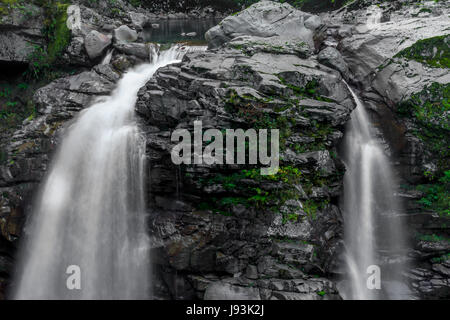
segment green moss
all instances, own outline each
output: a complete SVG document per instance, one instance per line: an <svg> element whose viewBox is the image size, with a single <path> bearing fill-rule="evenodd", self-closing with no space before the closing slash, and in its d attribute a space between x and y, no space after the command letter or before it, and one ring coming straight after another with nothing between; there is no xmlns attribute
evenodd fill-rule
<svg viewBox="0 0 450 320"><path fill-rule="evenodd" d="M428 235L416 234L416 239L418 240L430 242L450 242L450 239L443 236L438 235L434 234Z"/></svg>
<svg viewBox="0 0 450 320"><path fill-rule="evenodd" d="M450 259L450 253L446 253L448 254L445 254L439 257L432 258L431 261L433 263L442 263Z"/></svg>
<svg viewBox="0 0 450 320"><path fill-rule="evenodd" d="M450 216L450 149L448 143L450 140L450 84L433 83L403 102L398 105L397 111L400 116L413 119L416 125L412 133L423 141L423 145L435 159L437 167L436 172L425 172L424 177L425 183L417 186L417 190L421 191L424 195L418 202L424 209L433 211L442 216Z"/></svg>
<svg viewBox="0 0 450 320"><path fill-rule="evenodd" d="M424 196L417 202L420 204L426 209L432 210L442 216L450 217L450 170L444 172L444 175L438 179L434 177L430 177L433 183L420 185L416 189L424 193Z"/></svg>
<svg viewBox="0 0 450 320"><path fill-rule="evenodd" d="M245 95L241 96L237 94L235 90L231 89L229 92L228 98L225 102L225 108L229 113L234 114L244 120L247 128L262 129L280 129L280 148L283 149L286 143L286 139L292 134L291 130L292 124L290 119L284 115L270 114L264 109L270 101L270 99L263 100L254 98L256 97Z"/></svg>
<svg viewBox="0 0 450 320"><path fill-rule="evenodd" d="M50 63L53 63L64 51L69 44L70 43L71 33L70 29L67 26L67 17L68 19L67 10L70 4L61 3L57 2L54 7L52 15L53 19L48 22L48 34L49 42L47 50L48 54L48 59Z"/></svg>
<svg viewBox="0 0 450 320"><path fill-rule="evenodd" d="M44 0L40 0L40 4L45 10L45 18L43 32L47 43L46 47L35 46L33 51L27 59L30 61L29 65L28 78L39 79L52 79L58 76L57 68L59 59L69 44L71 39L71 32L67 26L67 9L71 4L65 1Z"/></svg>
<svg viewBox="0 0 450 320"><path fill-rule="evenodd" d="M424 63L432 67L445 68L450 68L450 50L449 46L450 40L450 35L446 35L442 36L438 36L418 41L413 45L399 52L395 57L402 57L407 59L414 60L419 62Z"/></svg>
<svg viewBox="0 0 450 320"><path fill-rule="evenodd" d="M5 16L9 14L11 9L15 8L16 6L22 2L22 0L0 0L0 21L2 16Z"/></svg>
<svg viewBox="0 0 450 320"><path fill-rule="evenodd" d="M333 100L329 99L320 95L318 89L319 89L319 85L318 81L314 79L310 81L303 87L299 87L292 84L286 81L283 77L279 76L280 82L287 87L293 91L294 95L301 97L308 98L320 101L333 102Z"/></svg>
<svg viewBox="0 0 450 320"><path fill-rule="evenodd" d="M323 297L324 296L326 295L326 292L322 290L322 291L317 292L318 295Z"/></svg>
<svg viewBox="0 0 450 320"><path fill-rule="evenodd" d="M450 169L450 152L448 144L450 140L450 121L449 117L450 109L450 84L432 83L421 91L413 95L407 100L402 102L398 105L397 112L400 116L414 119L418 127L412 132L425 143L424 144L434 155L438 155L438 164L440 173Z"/></svg>

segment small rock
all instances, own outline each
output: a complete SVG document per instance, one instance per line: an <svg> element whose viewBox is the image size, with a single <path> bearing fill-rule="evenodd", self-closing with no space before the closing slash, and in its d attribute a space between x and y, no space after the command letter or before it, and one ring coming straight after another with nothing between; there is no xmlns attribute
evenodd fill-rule
<svg viewBox="0 0 450 320"><path fill-rule="evenodd" d="M254 265L248 265L246 271L246 277L253 280L258 279L258 274L257 267Z"/></svg>

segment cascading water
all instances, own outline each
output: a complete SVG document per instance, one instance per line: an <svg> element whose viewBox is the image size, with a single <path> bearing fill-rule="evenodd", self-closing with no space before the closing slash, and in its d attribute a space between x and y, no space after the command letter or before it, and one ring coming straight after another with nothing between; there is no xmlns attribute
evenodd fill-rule
<svg viewBox="0 0 450 320"><path fill-rule="evenodd" d="M371 6L367 9L367 13L369 16L367 19L366 25L368 29L373 29L377 27L380 23L383 16L383 12L382 9L377 6Z"/></svg>
<svg viewBox="0 0 450 320"><path fill-rule="evenodd" d="M177 61L187 49L175 47L161 53L157 59L150 64L141 65L123 76L111 96L100 99L95 104L81 112L68 128L43 184L30 221L26 228L26 241L20 257L20 266L13 295L14 299L145 299L151 297L149 276L150 272L149 239L146 233L144 190L145 164L145 142L139 131L134 114L134 108L138 91L153 75L158 68ZM81 272L81 290L69 290L66 283L69 276L66 272L69 266L77 266Z"/></svg>
<svg viewBox="0 0 450 320"><path fill-rule="evenodd" d="M114 51L114 49L110 49L106 54L101 63L102 65L106 65L110 63L111 61L112 56Z"/></svg>
<svg viewBox="0 0 450 320"><path fill-rule="evenodd" d="M347 129L347 134L344 144L345 155L344 160L347 170L344 180L344 191L343 208L345 223L345 238L347 273L349 278L346 282L343 294L346 299L360 299L364 300L379 299L396 299L403 298L408 291L401 280L401 273L405 266L404 261L406 244L402 230L402 225L398 218L399 205L395 198L395 190L396 182L392 173L388 159L381 145L377 142L374 131L369 120L365 107L353 90L349 87L357 106L353 113ZM373 271L370 267L380 268L381 288L376 288L368 286L367 282Z"/></svg>

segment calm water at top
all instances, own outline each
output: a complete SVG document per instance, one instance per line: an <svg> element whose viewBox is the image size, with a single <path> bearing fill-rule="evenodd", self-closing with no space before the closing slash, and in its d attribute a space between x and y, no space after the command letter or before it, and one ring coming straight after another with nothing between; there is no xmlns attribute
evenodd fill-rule
<svg viewBox="0 0 450 320"><path fill-rule="evenodd" d="M206 42L204 35L209 29L217 25L222 20L219 18L209 18L207 19L197 19L161 20L155 23L159 24L159 28L155 28L149 27L144 29L143 34L144 41L149 42L165 43L182 42L180 41ZM182 34L193 33L191 32L196 32L196 36L189 37L187 36L182 36Z"/></svg>

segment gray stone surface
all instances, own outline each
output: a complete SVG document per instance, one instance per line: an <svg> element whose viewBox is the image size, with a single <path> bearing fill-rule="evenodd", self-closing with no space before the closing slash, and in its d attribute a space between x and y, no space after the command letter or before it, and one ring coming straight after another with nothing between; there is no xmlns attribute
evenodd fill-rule
<svg viewBox="0 0 450 320"><path fill-rule="evenodd" d="M132 29L125 25L123 25L118 28L114 30L114 37L115 41L120 42L126 42L124 43L130 42L134 42L138 39L138 35L136 31Z"/></svg>
<svg viewBox="0 0 450 320"><path fill-rule="evenodd" d="M312 19L310 19L313 15L295 9L290 5L286 3L282 4L270 1L260 1L235 15L227 17L217 26L209 30L205 36L210 48L216 48L236 37L245 35L265 38L278 37L286 41L295 42L305 42L310 48L314 49L314 39L321 24L319 16Z"/></svg>
<svg viewBox="0 0 450 320"><path fill-rule="evenodd" d="M216 282L209 285L206 290L204 299L207 300L260 300L259 290L256 288L247 288L239 286L235 286L227 283Z"/></svg>
<svg viewBox="0 0 450 320"><path fill-rule="evenodd" d="M90 59L95 59L103 55L106 49L111 45L112 41L112 37L101 33L93 29L86 37L84 41L86 51Z"/></svg>

